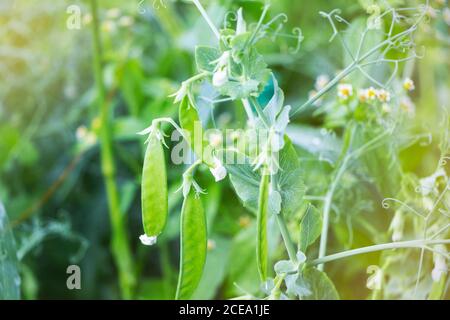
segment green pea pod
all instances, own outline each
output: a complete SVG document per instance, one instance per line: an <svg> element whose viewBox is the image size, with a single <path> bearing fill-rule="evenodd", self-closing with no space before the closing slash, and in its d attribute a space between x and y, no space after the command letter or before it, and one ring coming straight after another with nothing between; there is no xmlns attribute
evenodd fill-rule
<svg viewBox="0 0 450 320"><path fill-rule="evenodd" d="M199 283L202 275L206 257L207 244L206 221L204 210L200 198L195 195L195 191L191 190L184 201L181 214L180 233L180 266L177 290L176 293L176 299L189 299L192 295Z"/></svg>
<svg viewBox="0 0 450 320"><path fill-rule="evenodd" d="M142 217L145 234L148 236L158 236L162 231L166 223L168 212L168 199L167 182L165 156L161 141L158 139L156 130L150 134L144 160L142 179Z"/></svg>
<svg viewBox="0 0 450 320"><path fill-rule="evenodd" d="M181 127L185 132L188 137L188 142L190 146L193 150L197 158L201 159L210 166L214 165L213 157L212 154L204 153L203 146L203 135L201 123L198 113L195 107L191 105L191 104L189 99L187 95L181 102L179 108L179 118Z"/></svg>
<svg viewBox="0 0 450 320"><path fill-rule="evenodd" d="M199 150L195 149L197 147L194 143L195 141L194 137L197 132L195 132L195 123L200 124L199 116L197 110L191 105L188 97L186 96L181 102L179 108L179 118L181 126L185 131L188 135L188 142L192 148L194 148L196 155Z"/></svg>
<svg viewBox="0 0 450 320"><path fill-rule="evenodd" d="M263 174L261 180L259 191L259 196L257 216L257 260L258 270L262 281L265 281L267 277L268 253L267 226L267 221L269 206L269 174Z"/></svg>

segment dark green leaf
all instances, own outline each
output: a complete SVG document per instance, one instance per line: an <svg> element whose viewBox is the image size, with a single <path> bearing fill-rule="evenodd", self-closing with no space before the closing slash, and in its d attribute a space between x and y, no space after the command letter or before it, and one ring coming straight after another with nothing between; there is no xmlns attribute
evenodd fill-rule
<svg viewBox="0 0 450 320"><path fill-rule="evenodd" d="M212 62L220 58L221 52L217 49L213 47L205 46L197 46L195 50L195 58L198 70L201 71L213 72L216 64L212 63Z"/></svg>
<svg viewBox="0 0 450 320"><path fill-rule="evenodd" d="M306 300L340 300L339 295L334 285L325 273L320 271L313 267L306 267L303 272L303 278L308 284L312 293L304 298Z"/></svg>
<svg viewBox="0 0 450 320"><path fill-rule="evenodd" d="M321 231L322 223L321 215L313 205L309 205L302 219L300 224L299 243L299 250L306 253L308 246L312 244L320 235Z"/></svg>

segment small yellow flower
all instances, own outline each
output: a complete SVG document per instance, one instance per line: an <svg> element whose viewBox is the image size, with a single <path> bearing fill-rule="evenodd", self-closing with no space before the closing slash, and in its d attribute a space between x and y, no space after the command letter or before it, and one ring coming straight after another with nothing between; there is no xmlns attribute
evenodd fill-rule
<svg viewBox="0 0 450 320"><path fill-rule="evenodd" d="M367 99L370 100L375 100L377 96L377 90L375 88L371 87L370 86L367 90L366 88L367 92Z"/></svg>
<svg viewBox="0 0 450 320"><path fill-rule="evenodd" d="M385 103L390 101L390 93L387 91L383 89L378 89L376 93L379 101Z"/></svg>
<svg viewBox="0 0 450 320"><path fill-rule="evenodd" d="M363 103L367 102L368 98L368 90L366 89L359 89L358 92L358 97L359 101Z"/></svg>
<svg viewBox="0 0 450 320"><path fill-rule="evenodd" d="M341 99L346 100L353 95L353 88L351 84L347 84L343 83L338 85L338 95Z"/></svg>
<svg viewBox="0 0 450 320"><path fill-rule="evenodd" d="M413 80L409 78L406 78L403 83L403 86L405 90L409 91L413 91L415 88L415 86Z"/></svg>

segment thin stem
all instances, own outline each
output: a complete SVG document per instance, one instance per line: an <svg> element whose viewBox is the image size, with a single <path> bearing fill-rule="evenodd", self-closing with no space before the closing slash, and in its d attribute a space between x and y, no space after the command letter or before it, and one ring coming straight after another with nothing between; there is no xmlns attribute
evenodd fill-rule
<svg viewBox="0 0 450 320"><path fill-rule="evenodd" d="M214 24L209 17L207 13L199 1L200 0L192 0L195 5L207 23L213 32L217 39L220 39L220 34L218 30Z"/></svg>
<svg viewBox="0 0 450 320"><path fill-rule="evenodd" d="M276 220L281 234L287 251L289 256L290 260L295 263L297 262L296 248L291 238L282 212L279 212L276 216ZM274 175L271 175L271 189L274 191L278 191L278 185L277 181L278 179L276 174L272 174Z"/></svg>
<svg viewBox="0 0 450 320"><path fill-rule="evenodd" d="M276 214L276 218L279 228L281 234L287 251L289 256L290 260L294 262L297 262L295 245L293 243L288 230L287 227L286 223L282 214L283 213Z"/></svg>
<svg viewBox="0 0 450 320"><path fill-rule="evenodd" d="M131 300L136 282L134 268L129 245L129 241L127 237L125 217L121 211L118 190L115 180L115 166L112 147L112 139L109 107L106 100L105 87L103 80L102 50L100 37L98 11L96 0L91 0L91 7L93 20L92 27L92 31L94 50L93 54L95 78L98 104L101 122L100 137L101 164L103 177L107 194L109 211L112 230L112 249L113 257L118 268L120 287L123 298Z"/></svg>
<svg viewBox="0 0 450 320"><path fill-rule="evenodd" d="M325 86L320 90L313 96L307 100L307 101L291 114L291 116L293 116L298 112L303 109L311 105L338 83L338 82L344 78L353 71L356 67L356 64L357 63L353 62L350 64L334 78Z"/></svg>
<svg viewBox="0 0 450 320"><path fill-rule="evenodd" d="M370 246L360 248L346 251L330 255L320 258L314 260L309 264L314 265L319 265L340 259L346 258L351 256L385 250L403 248L422 248L430 245L445 244L450 244L450 240L413 240L409 241L405 241L388 243Z"/></svg>
<svg viewBox="0 0 450 320"><path fill-rule="evenodd" d="M245 110L248 118L252 126L255 124L255 118L250 104L247 98L241 100L243 104Z"/></svg>
<svg viewBox="0 0 450 320"><path fill-rule="evenodd" d="M327 242L329 225L329 220L331 209L332 202L335 191L338 184L341 178L347 167L348 157L346 157L341 166L325 198L323 213L323 220L321 233L319 253L319 259L324 257L326 253ZM323 271L324 266L322 264L318 266L319 270Z"/></svg>

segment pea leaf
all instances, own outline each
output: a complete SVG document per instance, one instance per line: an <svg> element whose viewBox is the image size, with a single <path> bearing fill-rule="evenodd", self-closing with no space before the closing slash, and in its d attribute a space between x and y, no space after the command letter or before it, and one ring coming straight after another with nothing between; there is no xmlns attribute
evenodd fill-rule
<svg viewBox="0 0 450 320"><path fill-rule="evenodd" d="M296 152L289 139L285 136L285 145L279 154L280 172L279 170L278 188L282 199L281 206L281 214L290 215L300 209L303 202L303 198L305 187L303 181L303 176L301 166ZM258 173L254 171L248 158L243 164L231 164L226 166L230 174L230 179L237 194L245 206L251 210L256 211L258 206L259 187L261 179Z"/></svg>
<svg viewBox="0 0 450 320"><path fill-rule="evenodd" d="M332 282L325 273L313 267L306 267L303 271L303 277L306 282L309 286L311 293L303 298L306 300L340 300L337 290Z"/></svg>
<svg viewBox="0 0 450 320"><path fill-rule="evenodd" d="M200 198L196 196L195 191L191 190L184 201L181 214L180 227L180 266L177 290L176 295L176 299L189 299L196 289L201 279L206 258L207 242L206 219L202 203Z"/></svg>
<svg viewBox="0 0 450 320"><path fill-rule="evenodd" d="M301 208L303 201L303 197L305 190L305 186L303 180L303 174L300 162L297 154L289 138L285 137L285 143L283 149L279 152L280 162L280 170L278 184L279 182L279 188L282 198L282 214L288 216L296 212Z"/></svg>
<svg viewBox="0 0 450 320"><path fill-rule="evenodd" d="M142 193L141 197L142 203L142 217L145 234L150 237L159 235L165 227L168 213L168 202L167 179L164 151L161 142L154 131L150 134L144 160L142 179Z"/></svg>
<svg viewBox="0 0 450 320"><path fill-rule="evenodd" d="M265 281L267 277L268 253L267 228L267 222L269 206L269 174L262 175L261 182L259 192L259 196L257 218L257 261L259 274L262 281Z"/></svg>
<svg viewBox="0 0 450 320"><path fill-rule="evenodd" d="M299 250L306 253L307 248L320 236L322 223L321 215L313 205L309 205L302 219L300 224L299 243Z"/></svg>
<svg viewBox="0 0 450 320"><path fill-rule="evenodd" d="M244 81L239 82L237 81L229 81L220 87L219 90L222 95L226 95L233 99L240 99L249 97L253 93L258 91L259 82L255 80L251 79Z"/></svg>
<svg viewBox="0 0 450 320"><path fill-rule="evenodd" d="M220 51L216 48L208 46L197 46L195 50L195 58L198 70L201 71L213 72L215 67L215 66L212 62L218 59L219 59L220 55L221 55Z"/></svg>
<svg viewBox="0 0 450 320"><path fill-rule="evenodd" d="M256 172L254 172L251 166L248 157L243 164L226 164L226 168L230 175L230 180L236 192L236 193L243 203L243 205L247 208L255 211L258 205L258 200L260 179L260 175Z"/></svg>
<svg viewBox="0 0 450 320"><path fill-rule="evenodd" d="M8 218L1 202L0 203L0 300L20 299L20 277L18 271L18 265L16 253L17 250L13 234L10 228Z"/></svg>

